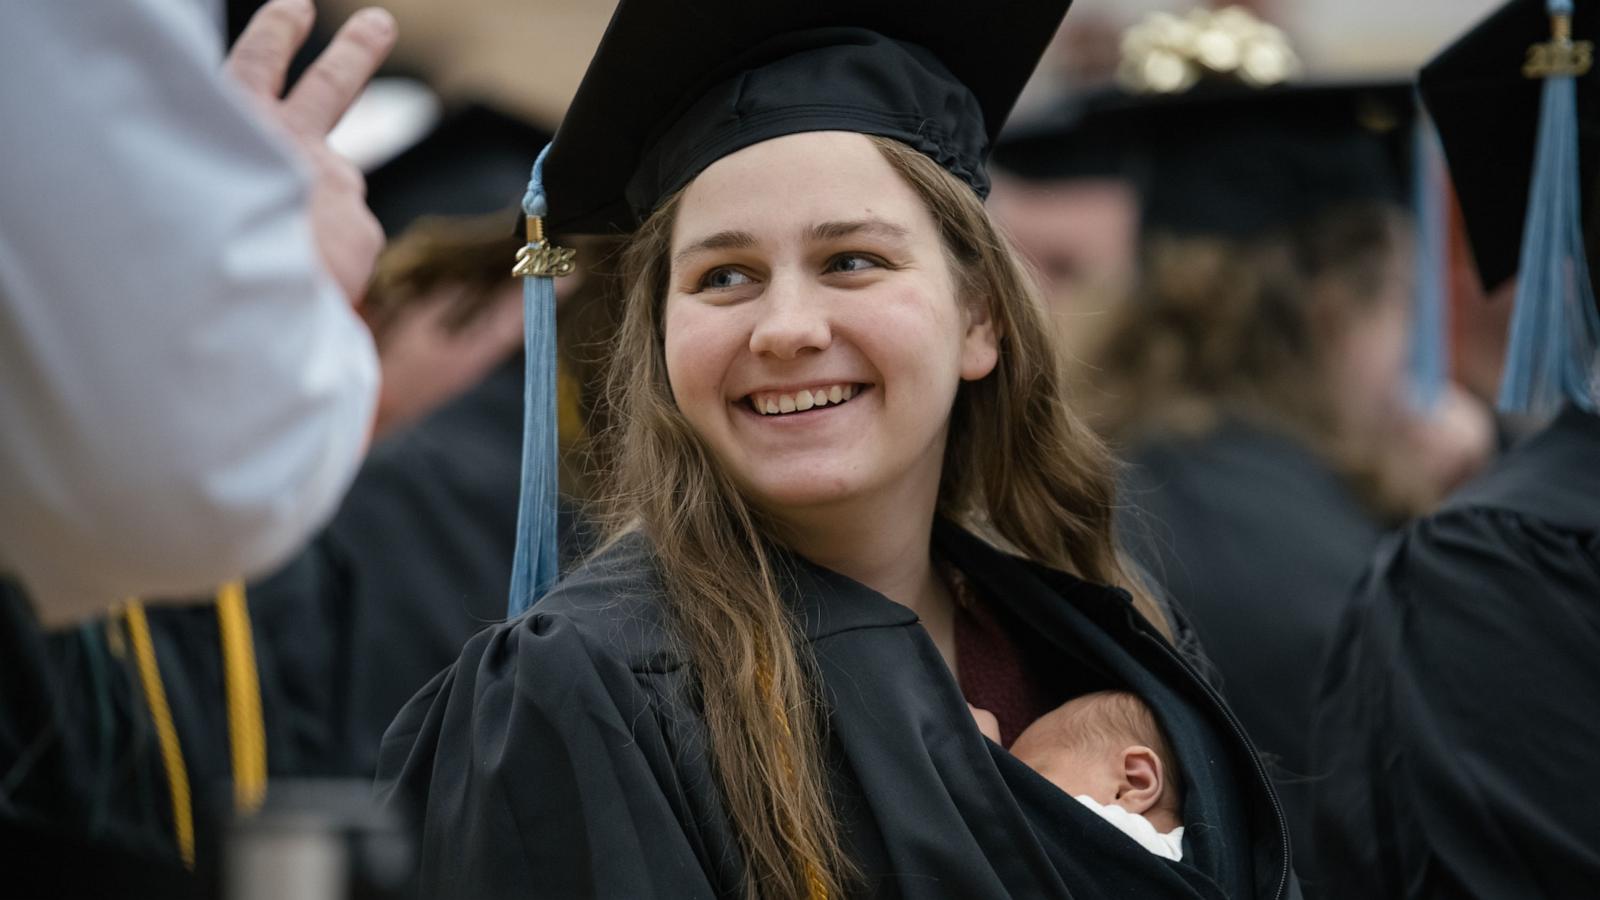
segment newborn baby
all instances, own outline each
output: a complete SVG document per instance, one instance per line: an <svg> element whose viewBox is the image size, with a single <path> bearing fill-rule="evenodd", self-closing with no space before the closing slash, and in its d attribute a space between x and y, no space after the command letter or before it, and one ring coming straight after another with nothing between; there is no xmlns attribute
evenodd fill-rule
<svg viewBox="0 0 1600 900"><path fill-rule="evenodd" d="M1122 691L1102 691L1075 698L1032 723L1010 747L1012 754L1156 855L1173 860L1181 859L1182 828L1179 803L1181 784L1172 752L1149 708L1135 695ZM993 716L982 710L972 710L982 732L999 742Z"/></svg>

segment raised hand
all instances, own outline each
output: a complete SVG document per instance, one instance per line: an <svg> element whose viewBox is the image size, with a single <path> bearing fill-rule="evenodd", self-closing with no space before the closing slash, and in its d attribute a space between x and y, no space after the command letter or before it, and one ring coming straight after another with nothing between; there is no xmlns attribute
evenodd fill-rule
<svg viewBox="0 0 1600 900"><path fill-rule="evenodd" d="M287 131L314 174L310 210L314 236L325 265L352 302L359 302L384 242L383 231L365 203L365 181L359 169L327 147L327 136L393 48L398 32L393 16L379 8L365 8L352 15L285 97L282 92L289 63L309 35L316 14L310 0L268 0L252 18L227 57L226 68L258 102L266 115Z"/></svg>

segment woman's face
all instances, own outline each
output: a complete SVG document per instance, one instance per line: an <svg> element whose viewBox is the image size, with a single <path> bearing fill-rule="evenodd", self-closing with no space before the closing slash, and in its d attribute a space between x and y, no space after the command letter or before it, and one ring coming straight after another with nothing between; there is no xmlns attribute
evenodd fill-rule
<svg viewBox="0 0 1600 900"><path fill-rule="evenodd" d="M718 160L691 183L681 198L672 235L670 277L665 307L665 353L671 389L679 408L725 469L757 505L781 517L828 511L858 500L932 507L938 484L949 415L960 380L983 378L994 366L998 347L987 314L961 302L935 221L919 198L864 135L820 131L768 140Z"/></svg>
<svg viewBox="0 0 1600 900"><path fill-rule="evenodd" d="M1386 264L1387 272L1375 296L1359 299L1348 295L1349 288L1335 289L1322 302L1345 307L1347 311L1335 317L1343 320L1331 333L1330 375L1343 430L1361 440L1386 440L1392 438L1393 429L1407 416L1405 396L1411 329L1412 257L1409 252L1395 252Z"/></svg>

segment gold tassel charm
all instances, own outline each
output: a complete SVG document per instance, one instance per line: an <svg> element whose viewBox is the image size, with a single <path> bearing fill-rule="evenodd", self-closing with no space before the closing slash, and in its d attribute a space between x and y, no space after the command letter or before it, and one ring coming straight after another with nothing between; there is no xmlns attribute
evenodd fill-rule
<svg viewBox="0 0 1600 900"><path fill-rule="evenodd" d="M1593 57L1593 43L1589 41L1573 41L1571 35L1571 16L1565 12L1551 15L1552 37L1549 42L1535 44L1529 47L1523 69L1523 75L1528 78L1546 78L1584 75L1591 69Z"/></svg>
<svg viewBox="0 0 1600 900"><path fill-rule="evenodd" d="M547 244L541 217L529 215L526 219L527 244L518 251L512 277L560 277L571 274L575 268L575 250Z"/></svg>

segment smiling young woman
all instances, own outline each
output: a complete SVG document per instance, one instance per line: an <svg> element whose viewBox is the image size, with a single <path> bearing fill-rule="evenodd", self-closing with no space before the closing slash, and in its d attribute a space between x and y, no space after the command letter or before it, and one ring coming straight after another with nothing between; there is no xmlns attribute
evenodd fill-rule
<svg viewBox="0 0 1600 900"><path fill-rule="evenodd" d="M830 25L871 20L881 32L770 21L774 13L728 6L723 37L744 52L728 72L739 117L706 111L721 89L678 85L694 104L637 97L604 73L624 57L631 72L663 53L661 10L624 2L545 167L553 212L565 195L581 208L567 230L604 225L626 183L633 231L621 265L627 294L609 383L614 469L606 483L612 540L524 616L483 633L402 715L387 737L381 778L391 796L410 795L424 810L422 888L429 896L489 896L532 887L550 896L997 897L1123 892L1168 896L1283 896L1289 882L1286 846L1270 789L1230 714L1167 643L1165 618L1121 561L1111 535L1113 472L1107 452L1067 407L1039 295L982 208L982 155L1037 56L981 90L950 72L986 73L1003 53L1038 53L1061 12L1032 2L974 33L942 34L840 4ZM1195 834L1182 864L1156 859L981 735L967 704L994 711L1003 741L1068 698L1114 686L1139 694L1172 737ZM613 174L597 173L592 155L562 168L562 145L638 140L634 155ZM630 137L606 129L632 103L676 110Z"/></svg>

